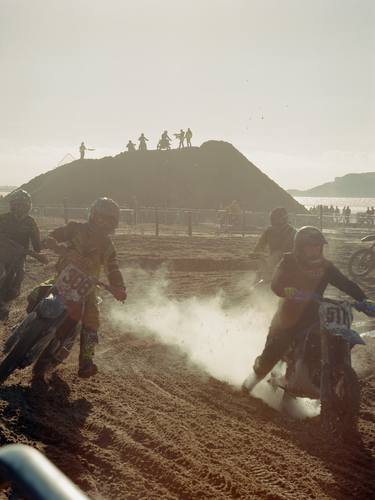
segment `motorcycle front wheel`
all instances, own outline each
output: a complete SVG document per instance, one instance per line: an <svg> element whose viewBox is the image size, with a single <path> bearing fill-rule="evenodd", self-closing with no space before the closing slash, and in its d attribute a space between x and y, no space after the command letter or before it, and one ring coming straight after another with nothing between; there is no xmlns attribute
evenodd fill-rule
<svg viewBox="0 0 375 500"><path fill-rule="evenodd" d="M24 333L19 340L8 353L6 357L0 362L0 383L4 382L20 365L25 356L33 346L40 338L43 332L47 328L46 321L38 318L30 326Z"/></svg>
<svg viewBox="0 0 375 500"><path fill-rule="evenodd" d="M349 270L350 274L354 277L363 277L367 275L374 269L375 265L375 255L371 249L360 249L352 255L349 261Z"/></svg>
<svg viewBox="0 0 375 500"><path fill-rule="evenodd" d="M343 436L347 435L356 431L360 408L360 386L357 375L353 368L346 364L339 372L332 375L332 399L326 402L322 401L321 410L321 416L323 427L330 432L337 433Z"/></svg>

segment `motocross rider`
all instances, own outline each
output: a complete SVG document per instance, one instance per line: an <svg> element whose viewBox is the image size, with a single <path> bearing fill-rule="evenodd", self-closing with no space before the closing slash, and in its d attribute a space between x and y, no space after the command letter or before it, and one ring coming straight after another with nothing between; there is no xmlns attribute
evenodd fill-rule
<svg viewBox="0 0 375 500"><path fill-rule="evenodd" d="M275 365L285 354L298 333L305 330L319 320L318 312L319 303L311 298L298 301L302 293L322 296L329 283L361 303L366 301L366 295L358 285L343 275L334 264L325 258L323 254L323 248L327 241L319 229L311 226L304 226L296 234L292 253L286 253L276 268L271 284L271 289L280 299L279 306L271 322L265 346L261 355L256 358L253 368L254 373L250 374L244 382L243 388L249 391L272 370Z"/></svg>
<svg viewBox="0 0 375 500"><path fill-rule="evenodd" d="M294 227L289 224L287 209L279 207L272 210L270 216L271 225L266 229L260 237L251 255L255 256L268 250L269 254L267 261L267 269L264 269L262 274L270 281L273 271L284 253L292 251L296 231Z"/></svg>
<svg viewBox="0 0 375 500"><path fill-rule="evenodd" d="M118 301L125 301L127 296L123 278L117 260L116 251L110 236L118 226L120 217L120 208L113 200L104 197L96 200L90 208L89 221L85 223L71 222L52 231L44 244L46 248L53 250L60 255L56 268L59 273L66 267L67 263L72 260L88 274L98 278L103 267L104 268L114 296ZM79 367L78 375L83 378L88 378L97 373L98 369L94 361L95 346L98 342L99 312L96 293L92 292L87 298L85 303L81 321ZM38 372L33 374L38 377Z"/></svg>
<svg viewBox="0 0 375 500"><path fill-rule="evenodd" d="M35 253L41 254L41 246L40 233L36 222L33 217L29 215L32 207L32 202L30 194L24 190L20 189L10 195L9 204L10 212L0 215L0 237L1 241L0 262L0 319L6 319L9 312L5 304L19 296L24 275L24 266L26 254L22 250L29 251L30 242ZM47 262L45 256L39 255L39 260L45 263Z"/></svg>

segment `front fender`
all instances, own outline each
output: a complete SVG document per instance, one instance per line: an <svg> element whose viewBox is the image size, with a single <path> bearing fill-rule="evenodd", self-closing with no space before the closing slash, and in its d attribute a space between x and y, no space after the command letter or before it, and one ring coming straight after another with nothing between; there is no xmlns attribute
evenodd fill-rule
<svg viewBox="0 0 375 500"><path fill-rule="evenodd" d="M357 345L364 345L366 344L362 337L355 331L351 329L341 328L343 329L337 329L330 331L331 334L337 337L341 337L342 338L346 341L352 346Z"/></svg>
<svg viewBox="0 0 375 500"><path fill-rule="evenodd" d="M45 298L41 300L36 309L37 314L40 318L51 319L56 319L62 315L65 311L65 307L63 303L57 295L50 294Z"/></svg>

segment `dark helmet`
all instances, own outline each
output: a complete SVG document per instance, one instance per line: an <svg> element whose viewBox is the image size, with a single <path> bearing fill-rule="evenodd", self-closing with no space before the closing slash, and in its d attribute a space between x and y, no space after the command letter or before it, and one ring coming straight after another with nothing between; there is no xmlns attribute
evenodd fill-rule
<svg viewBox="0 0 375 500"><path fill-rule="evenodd" d="M322 233L319 229L313 226L304 226L298 230L295 236L293 252L299 260L304 261L309 264L313 265L320 264L322 260L322 256L323 246L328 243L326 239ZM317 259L312 260L308 263L306 259L304 252L304 248L308 245L321 246L321 256Z"/></svg>
<svg viewBox="0 0 375 500"><path fill-rule="evenodd" d="M111 199L106 197L102 197L97 199L92 205L90 209L89 216L89 222L97 226L106 233L109 234L115 230L118 227L120 219L120 207L116 202Z"/></svg>
<svg viewBox="0 0 375 500"><path fill-rule="evenodd" d="M277 207L279 208L274 208L271 212L270 217L271 225L274 226L282 225L287 223L288 221L288 214L285 208L283 207Z"/></svg>
<svg viewBox="0 0 375 500"><path fill-rule="evenodd" d="M29 214L31 210L32 206L32 200L30 194L24 190L20 189L10 194L9 201L10 211L18 217L23 217Z"/></svg>

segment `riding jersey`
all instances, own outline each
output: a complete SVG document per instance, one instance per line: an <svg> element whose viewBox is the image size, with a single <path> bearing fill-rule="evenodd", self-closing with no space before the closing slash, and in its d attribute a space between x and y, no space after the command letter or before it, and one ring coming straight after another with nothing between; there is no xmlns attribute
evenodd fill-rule
<svg viewBox="0 0 375 500"><path fill-rule="evenodd" d="M294 254L289 253L284 255L277 267L274 274L271 285L273 292L281 298L278 309L272 321L271 328L281 329L298 328L308 327L314 322L318 320L319 302L311 300L300 302L285 298L285 288L291 288L323 296L328 285L331 285L358 301L362 301L366 299L366 295L358 285L343 275L335 265L328 260L324 260L323 265L318 271L303 269Z"/></svg>
<svg viewBox="0 0 375 500"><path fill-rule="evenodd" d="M111 285L115 286L124 287L124 282L119 267L115 248L110 237L98 234L96 228L90 223L69 222L67 225L57 228L48 235L60 243L66 242L69 249L73 250L79 254L85 260L87 272L98 278L103 267ZM60 257L56 267L60 272L67 264L66 258Z"/></svg>

